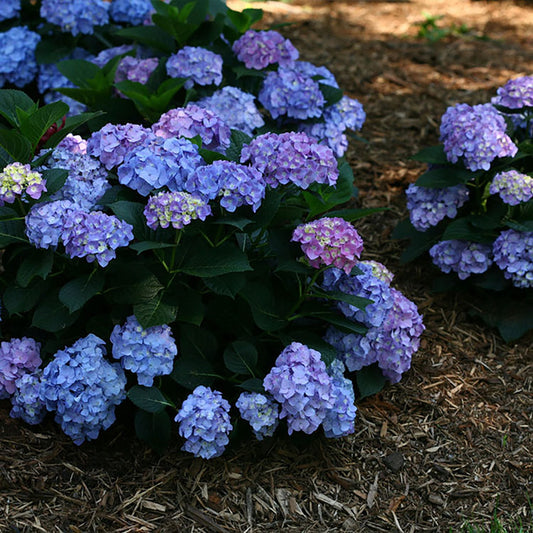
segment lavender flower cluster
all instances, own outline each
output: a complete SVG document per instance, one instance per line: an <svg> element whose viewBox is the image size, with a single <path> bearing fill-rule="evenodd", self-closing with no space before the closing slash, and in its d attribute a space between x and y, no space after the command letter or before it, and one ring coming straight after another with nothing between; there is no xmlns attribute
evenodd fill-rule
<svg viewBox="0 0 533 533"><path fill-rule="evenodd" d="M524 76L514 79L508 80L504 86L497 89L497 96L493 97L491 101L493 105L498 105L506 107L510 109L521 109L525 107L533 107L533 76Z"/></svg>
<svg viewBox="0 0 533 533"><path fill-rule="evenodd" d="M158 66L159 62L158 58L151 58L141 59L130 56L126 56L120 60L115 73L115 83L118 83L122 81L130 81L145 84Z"/></svg>
<svg viewBox="0 0 533 533"><path fill-rule="evenodd" d="M242 419L248 421L258 441L273 435L279 423L279 406L270 398L261 393L247 392L242 392L235 405L238 409Z"/></svg>
<svg viewBox="0 0 533 533"><path fill-rule="evenodd" d="M71 33L74 37L80 34L92 34L95 27L109 23L109 2L102 0L41 0L40 16L50 23L55 24L60 27L62 31Z"/></svg>
<svg viewBox="0 0 533 533"><path fill-rule="evenodd" d="M166 63L167 74L172 78L186 78L187 80L184 85L185 88L192 88L195 84L203 86L210 85L219 85L222 81L222 70L223 60L221 56L211 51L201 47L185 46L176 53L170 56Z"/></svg>
<svg viewBox="0 0 533 533"><path fill-rule="evenodd" d="M39 199L46 190L46 181L39 172L31 170L30 165L16 162L6 166L0 174L0 205L7 203L14 203L17 198L27 201L27 197L34 199Z"/></svg>
<svg viewBox="0 0 533 533"><path fill-rule="evenodd" d="M6 82L14 85L18 87L23 87L32 81L36 75L38 69L35 57L35 51L38 44L41 39L40 35L30 30L24 26L16 26L5 32L0 32L0 56L2 60L0 63L0 87L4 86Z"/></svg>
<svg viewBox="0 0 533 533"><path fill-rule="evenodd" d="M504 273L505 278L510 279L515 287L522 288L533 288L533 232L523 232L510 229L501 232L493 244L494 261L497 265Z"/></svg>
<svg viewBox="0 0 533 533"><path fill-rule="evenodd" d="M41 345L33 339L25 337L18 339L12 339L9 341L2 341L0 344L0 398L7 398L16 391L16 381L25 374L35 371L41 364L40 351Z"/></svg>
<svg viewBox="0 0 533 533"><path fill-rule="evenodd" d="M467 278L472 274L480 274L486 272L493 262L492 257L492 249L490 245L480 243L457 240L445 240L434 245L429 251L434 264L437 266L445 273L455 272L462 281Z"/></svg>
<svg viewBox="0 0 533 533"><path fill-rule="evenodd" d="M513 206L529 201L533 196L533 177L513 169L496 174L491 183L489 190L490 194L498 194L504 203Z"/></svg>
<svg viewBox="0 0 533 533"><path fill-rule="evenodd" d="M137 26L142 25L152 10L152 5L150 0L112 0L109 13L112 19L117 22Z"/></svg>

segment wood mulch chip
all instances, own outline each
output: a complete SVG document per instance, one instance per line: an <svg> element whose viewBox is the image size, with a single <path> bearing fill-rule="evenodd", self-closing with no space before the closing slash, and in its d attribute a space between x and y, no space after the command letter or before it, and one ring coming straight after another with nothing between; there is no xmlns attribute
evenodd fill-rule
<svg viewBox="0 0 533 533"><path fill-rule="evenodd" d="M533 381L532 334L507 346L494 331L470 316L469 294L432 294L430 263L425 259L414 265L399 265L400 243L390 240L390 231L406 214L403 190L420 175L423 166L408 158L421 148L438 143L439 119L448 106L458 102L486 103L509 78L533 74L533 6L531 2L444 0L383 1L363 0L346 2L314 0L246 4L230 0L232 8L260 7L266 11L262 25L292 23L279 28L300 50L301 58L329 68L347 94L362 101L368 117L361 134L369 143L352 141L348 154L360 192L359 206L388 206L388 210L360 221L357 227L365 241L365 257L380 260L396 274L395 284L420 307L427 328L411 369L401 383L359 403L356 434L337 441L316 437L290 439L281 437L269 443L248 443L212 461L197 460L179 450L179 442L160 458L135 439L129 427L115 425L98 440L76 448L50 420L33 428L9 417L9 402L0 402L0 532L122 532L320 532L459 532L466 521L487 531L495 511L507 528L522 522L525 531L531 531L533 463ZM415 37L425 13L445 16L436 23L444 27L466 23L470 33L432 43Z"/></svg>

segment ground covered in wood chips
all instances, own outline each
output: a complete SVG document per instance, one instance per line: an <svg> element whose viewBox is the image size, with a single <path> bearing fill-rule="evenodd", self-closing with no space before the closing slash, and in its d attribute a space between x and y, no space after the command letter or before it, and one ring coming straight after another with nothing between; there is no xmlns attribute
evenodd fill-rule
<svg viewBox="0 0 533 533"><path fill-rule="evenodd" d="M431 269L428 261L406 266L399 264L400 244L389 239L393 226L406 215L403 191L421 173L422 166L408 158L420 148L437 143L440 118L447 106L458 102L485 103L508 78L533 74L533 5L528 2L447 0L377 1L342 1L296 0L291 3L272 2L252 4L265 10L264 24L293 22L280 30L299 48L302 58L330 68L347 94L362 101L368 118L361 134L369 143L351 142L349 157L355 173L362 206L389 206L389 211L360 221L358 228L366 242L365 257L383 261L396 275L395 284L420 307L427 329L412 369L400 384L358 404L357 432L339 441L315 438L248 444L212 461L197 460L179 451L179 442L160 458L136 440L128 428L116 424L96 442L77 447L49 421L34 429L9 418L9 402L0 402L0 531L5 532L305 532L459 532L466 523L488 532L494 511L509 531L531 531L533 489L532 394L533 388L532 335L507 346L495 332L470 316L470 295L431 294ZM445 28L467 24L468 33L433 42L415 37L425 13L445 16L436 23ZM235 0L230 4L239 10L247 6Z"/></svg>

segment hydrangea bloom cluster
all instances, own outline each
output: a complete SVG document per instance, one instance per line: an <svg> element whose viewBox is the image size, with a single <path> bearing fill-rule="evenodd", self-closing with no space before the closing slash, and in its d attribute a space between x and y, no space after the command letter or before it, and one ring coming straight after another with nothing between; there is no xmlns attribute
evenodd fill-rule
<svg viewBox="0 0 533 533"><path fill-rule="evenodd" d="M223 120L225 124L231 128L240 130L249 135L253 136L254 131L264 125L264 121L255 103L255 96L232 86L227 86L214 92L211 96L203 98L195 103L199 106L210 110Z"/></svg>
<svg viewBox="0 0 533 533"><path fill-rule="evenodd" d="M440 137L444 144L444 150L449 161L455 163L462 157L467 168L472 171L481 170L489 170L492 161L497 157L514 156L518 149L506 132L506 123L504 117L490 104L483 104L472 106L465 104L458 104L453 107L449 107L442 117L440 131Z"/></svg>
<svg viewBox="0 0 533 533"><path fill-rule="evenodd" d="M99 159L107 170L119 165L124 161L125 156L135 148L144 143L147 138L151 136L151 131L143 126L131 123L115 125L108 123L98 131L93 133L87 142L87 153Z"/></svg>
<svg viewBox="0 0 533 533"><path fill-rule="evenodd" d="M524 107L533 107L533 76L525 76L507 81L505 85L497 89L497 96L493 97L491 101L493 104L503 106L512 109L520 109Z"/></svg>
<svg viewBox="0 0 533 533"><path fill-rule="evenodd" d="M277 71L268 72L258 96L260 102L271 115L275 119L282 116L302 120L310 118L317 118L322 115L325 99L319 87L319 83L311 77L306 76L293 67L280 67Z"/></svg>
<svg viewBox="0 0 533 533"><path fill-rule="evenodd" d="M90 333L87 337L78 340L71 346L57 352L51 361L43 370L39 395L47 410L55 412L55 421L60 424L65 434L71 437L75 444L80 445L86 440L96 439L100 431L108 428L115 420L115 407L125 399L126 376L118 363L110 363L105 358L105 341Z"/></svg>
<svg viewBox="0 0 533 533"><path fill-rule="evenodd" d="M342 157L348 148L348 139L344 132L348 129L357 131L361 129L366 119L366 114L361 103L354 99L343 96L340 101L333 105L325 108L323 114L321 121L313 123L304 123L299 126L299 131L303 131L313 138L326 143L333 151L337 157Z"/></svg>
<svg viewBox="0 0 533 533"><path fill-rule="evenodd" d="M303 189L307 189L313 182L335 186L338 176L338 169L336 160L332 151L329 147L319 144L302 132L298 133L290 132L281 134L269 133L254 138L248 145L243 146L241 154L241 163L249 162L263 174L266 184L274 188L281 184L292 183Z"/></svg>
<svg viewBox="0 0 533 533"><path fill-rule="evenodd" d="M493 244L494 261L497 265L504 273L505 278L511 280L514 286L521 288L533 288L533 232L522 232L511 229L501 232Z"/></svg>
<svg viewBox="0 0 533 533"><path fill-rule="evenodd" d="M297 72L304 76L308 78L320 78L316 81L320 84L328 85L332 87L339 88L338 84L334 75L331 71L324 66L317 66L312 63L305 61L296 61L292 66Z"/></svg>
<svg viewBox="0 0 533 533"><path fill-rule="evenodd" d="M124 326L115 326L110 337L112 345L112 354L115 359L119 359L122 367L136 374L139 385L151 387L156 376L169 375L172 371L174 359L178 351L171 329L168 325L155 326L143 329L134 315L128 317Z"/></svg>
<svg viewBox="0 0 533 533"><path fill-rule="evenodd" d="M467 185L459 185L443 188L436 188L420 187L414 184L410 184L406 190L407 202L407 206L412 225L419 231L425 231L429 228L436 225L445 218L454 218L457 214L457 209L463 206L469 197L469 193Z"/></svg>
<svg viewBox="0 0 533 533"><path fill-rule="evenodd" d="M57 144L56 149L62 149L67 150L73 154L87 154L87 141L80 136L69 133Z"/></svg>
<svg viewBox="0 0 533 533"><path fill-rule="evenodd" d="M291 241L300 242L302 250L308 259L311 266L318 269L323 265L333 265L349 274L357 262L363 249L363 241L352 224L341 218L335 217L325 217L299 226L294 230Z"/></svg>
<svg viewBox="0 0 533 533"><path fill-rule="evenodd" d="M91 62L98 66L98 67L102 68L110 61L114 58L118 56L132 52L134 46L130 45L122 45L120 46L114 47L102 50L98 55L91 59Z"/></svg>
<svg viewBox="0 0 533 533"><path fill-rule="evenodd" d="M11 397L12 408L9 415L13 418L19 418L32 425L39 424L44 418L46 414L46 409L44 404L40 398L40 372L34 372L25 374L18 378L16 382L16 389L14 393Z"/></svg>
<svg viewBox="0 0 533 533"><path fill-rule="evenodd" d="M20 0L0 0L0 21L6 20L12 18L17 17L19 14L21 6Z"/></svg>
<svg viewBox="0 0 533 533"><path fill-rule="evenodd" d="M172 78L188 78L184 85L186 89L191 88L196 84L204 86L214 84L219 86L222 81L222 69L223 61L221 56L204 48L200 47L185 46L176 53L170 56L166 64L167 73Z"/></svg>
<svg viewBox="0 0 533 533"><path fill-rule="evenodd" d="M383 264L377 261L373 260L364 260L359 263L359 266L364 265L370 266L372 270L372 274L378 279L384 282L389 286L392 281L394 277L391 271L386 268Z"/></svg>
<svg viewBox="0 0 533 533"><path fill-rule="evenodd" d="M327 372L325 364L322 360L319 352L297 342L293 342L283 350L276 360L275 365L265 377L263 383L265 390L270 393L281 406L280 419L287 418L289 436L293 431L302 431L308 434L313 433L324 420L328 411L334 406L335 398L333 394L332 380Z"/></svg>
<svg viewBox="0 0 533 533"><path fill-rule="evenodd" d="M141 25L152 10L152 5L150 0L112 0L110 8L110 16L115 21L121 23L129 24L133 26L137 26Z"/></svg>
<svg viewBox="0 0 533 533"><path fill-rule="evenodd" d="M179 434L186 439L182 449L204 459L209 459L221 455L229 441L228 435L232 429L229 415L230 405L223 397L221 393L204 386L198 386L184 401L174 420L179 423Z"/></svg>
<svg viewBox="0 0 533 533"><path fill-rule="evenodd" d="M118 168L118 175L120 183L146 196L155 190L166 186L173 191L179 191L184 190L184 185L189 176L199 167L205 164L198 151L198 147L186 138L165 138L154 136L150 136L134 150L127 153L122 164Z"/></svg>
<svg viewBox="0 0 533 533"><path fill-rule="evenodd" d="M242 419L246 420L250 425L257 439L262 440L273 435L279 423L279 406L270 398L260 393L250 392L242 392L235 405L238 409Z"/></svg>
<svg viewBox="0 0 533 533"><path fill-rule="evenodd" d="M514 206L530 200L533 196L533 177L515 170L508 170L495 175L489 189L490 194L498 194L505 204Z"/></svg>
<svg viewBox="0 0 533 533"><path fill-rule="evenodd" d="M109 21L109 3L102 0L42 0L41 4L40 13L41 17L51 23L59 26L62 31L69 32L74 36L81 34L93 34L95 26L106 25Z"/></svg>
<svg viewBox="0 0 533 533"><path fill-rule="evenodd" d="M14 203L16 198L20 198L25 202L28 196L34 199L39 199L46 190L46 181L39 172L31 170L30 165L16 162L6 166L0 174L0 205L4 205L4 203Z"/></svg>
<svg viewBox="0 0 533 533"><path fill-rule="evenodd" d="M233 43L232 50L240 61L244 62L246 68L260 70L265 69L268 65L277 64L284 66L290 66L299 56L298 50L294 47L290 41L274 30L262 31L249 30Z"/></svg>
<svg viewBox="0 0 533 533"><path fill-rule="evenodd" d="M332 408L328 410L322 424L326 438L338 438L352 434L355 430L355 421L357 409L354 404L355 400L355 395L352 381L344 377L345 366L338 358L332 362L328 368L328 373L331 377L332 381L332 392L334 399L334 404Z"/></svg>
<svg viewBox="0 0 533 533"><path fill-rule="evenodd" d="M23 337L20 339L12 339L9 341L2 341L0 344L0 398L5 398L14 393L16 389L16 381L23 375L35 371L41 364L40 351L41 345L32 338Z"/></svg>
<svg viewBox="0 0 533 533"><path fill-rule="evenodd" d="M35 50L41 38L37 33L30 31L26 26L14 27L5 32L0 32L0 56L2 60L0 63L0 88L7 82L13 84L18 87L23 87L32 81L35 77L37 73L37 64L35 58Z"/></svg>
<svg viewBox="0 0 533 533"><path fill-rule="evenodd" d="M230 128L221 118L212 111L198 106L194 104L190 104L185 107L172 109L161 115L160 119L152 126L152 130L157 136L165 138L178 137L184 137L190 139L196 136L200 136L203 147L209 150L213 150L224 152L230 144L230 137L231 133Z"/></svg>
<svg viewBox="0 0 533 533"><path fill-rule="evenodd" d="M31 244L38 248L46 249L55 248L59 244L66 220L73 212L79 209L79 206L70 200L58 200L45 203L34 204L25 218L26 227L25 232Z"/></svg>
<svg viewBox="0 0 533 533"><path fill-rule="evenodd" d="M193 194L198 195L208 200L212 200L218 197L221 206L230 212L234 212L236 208L245 205L251 206L254 213L259 208L265 195L265 183L260 172L254 168L229 161L218 160L209 165L200 167L190 176L185 185L186 190Z"/></svg>
<svg viewBox="0 0 533 533"><path fill-rule="evenodd" d="M211 208L207 202L198 197L186 192L167 192L163 191L154 196L150 197L144 211L148 227L155 230L159 227L168 228L171 224L174 229L181 229L186 225L197 219L204 220L212 213Z"/></svg>
<svg viewBox="0 0 533 533"><path fill-rule="evenodd" d="M492 251L490 245L472 242L457 240L445 240L434 245L429 251L434 264L444 273L456 272L459 278L463 280L467 278L472 274L480 274L488 270L492 263Z"/></svg>
<svg viewBox="0 0 533 533"><path fill-rule="evenodd" d="M126 56L120 60L115 75L115 82L117 83L125 80L145 84L159 64L159 60L156 58L139 59L131 56Z"/></svg>
<svg viewBox="0 0 533 533"><path fill-rule="evenodd" d="M66 253L72 258L77 257L84 258L90 263L96 260L100 266L105 267L116 255L116 248L127 246L133 238L132 226L126 222L112 215L107 215L101 211L86 212L78 210L70 214L66 219L61 237L64 244Z"/></svg>

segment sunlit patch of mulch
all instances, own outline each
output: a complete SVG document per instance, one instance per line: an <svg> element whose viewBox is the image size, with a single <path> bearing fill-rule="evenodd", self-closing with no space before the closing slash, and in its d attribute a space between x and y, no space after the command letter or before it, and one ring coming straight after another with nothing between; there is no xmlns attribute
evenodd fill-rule
<svg viewBox="0 0 533 533"><path fill-rule="evenodd" d="M438 124L447 106L457 102L485 103L508 78L533 73L533 8L526 3L443 0L379 1L365 0L347 2L310 0L245 4L232 0L234 8L260 7L265 10L264 24L293 22L279 29L294 42L305 60L329 66L343 90L363 103L368 118L361 134L369 143L352 142L348 154L360 192L359 206L387 206L388 210L357 223L365 242L365 257L380 260L396 274L395 284L420 307L427 328L412 368L401 383L359 403L357 431L352 437L334 441L318 437L245 444L229 451L224 457L205 462L179 452L179 442L160 458L135 439L128 426L115 425L96 442L77 447L49 420L34 429L8 417L9 402L0 403L0 532L37 532L266 532L459 532L466 520L487 530L495 510L505 525L520 521L527 527L533 523L529 502L533 477L533 384L532 335L506 346L496 333L469 315L470 294L435 294L430 291L432 269L428 261L406 266L399 263L401 244L390 239L391 229L406 215L403 191L420 174L422 166L408 158L420 148L438 143ZM423 12L444 16L439 25L467 24L471 31L468 36L431 43L416 39L417 23L424 20Z"/></svg>

